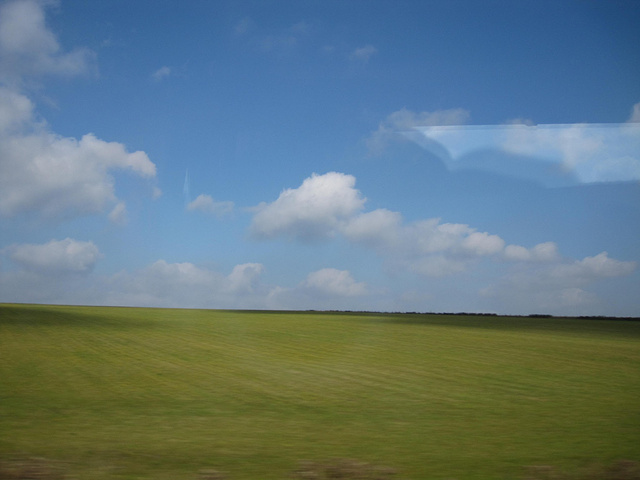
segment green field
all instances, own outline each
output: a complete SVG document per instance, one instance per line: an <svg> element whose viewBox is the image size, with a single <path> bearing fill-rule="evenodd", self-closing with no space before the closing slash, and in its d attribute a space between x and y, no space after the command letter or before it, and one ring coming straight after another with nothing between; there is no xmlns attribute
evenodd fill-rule
<svg viewBox="0 0 640 480"><path fill-rule="evenodd" d="M622 458L640 460L640 322L616 320L300 312L258 312L15 305L0 305L0 458L41 457L63 464L69 477L81 479L196 479L200 469L214 468L228 473L230 479L285 479L299 460L351 458L396 468L401 479L521 479L524 466L545 464L568 470Z"/></svg>

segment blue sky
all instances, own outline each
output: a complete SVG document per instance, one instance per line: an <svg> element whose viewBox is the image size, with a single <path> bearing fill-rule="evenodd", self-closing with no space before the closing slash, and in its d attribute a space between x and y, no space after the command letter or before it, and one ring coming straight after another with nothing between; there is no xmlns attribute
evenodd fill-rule
<svg viewBox="0 0 640 480"><path fill-rule="evenodd" d="M172 307L365 310L640 316L640 3L633 1L376 1L268 2L16 0L0 4L0 301Z"/></svg>

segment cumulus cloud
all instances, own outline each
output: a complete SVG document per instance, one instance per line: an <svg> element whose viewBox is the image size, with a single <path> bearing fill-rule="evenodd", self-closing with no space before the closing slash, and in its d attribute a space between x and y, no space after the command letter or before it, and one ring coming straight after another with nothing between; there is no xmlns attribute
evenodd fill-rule
<svg viewBox="0 0 640 480"><path fill-rule="evenodd" d="M233 292L253 292L257 290L258 286L258 280L264 269L264 265L257 263L246 263L234 267L228 277L229 285L229 290Z"/></svg>
<svg viewBox="0 0 640 480"><path fill-rule="evenodd" d="M342 233L351 241L357 243L373 248L387 248L399 245L400 241L400 233L402 221L402 217L399 212L395 212L385 209L377 209L373 211L354 216L342 226Z"/></svg>
<svg viewBox="0 0 640 480"><path fill-rule="evenodd" d="M403 108L388 115L379 125L377 130L370 135L365 141L367 147L372 154L380 154L388 147L389 143L404 138L408 138L415 141L419 141L422 136L415 130L419 127L436 126L463 125L469 121L470 113L466 110L461 108L431 111L414 112L405 108Z"/></svg>
<svg viewBox="0 0 640 480"><path fill-rule="evenodd" d="M154 263L140 270L132 272L121 272L103 281L107 293L99 299L98 303L110 305L149 306L170 307L183 307L204 308L212 306L215 296L219 294L224 284L224 277L220 274L187 262L181 263L169 263L164 260L159 260Z"/></svg>
<svg viewBox="0 0 640 480"><path fill-rule="evenodd" d="M363 213L365 198L355 186L355 177L341 173L331 172L324 175L315 174L305 180L299 188L284 190L276 201L257 206L251 229L255 236L263 239L281 237L307 242L341 236L350 243L372 249L382 258L390 271L404 271L427 277L444 277L465 272L483 260L490 260L497 264L520 265L528 271L544 272L546 277L542 284L546 290L557 278L563 278L562 289L579 287L592 281L627 274L635 269L635 263L610 259L606 253L576 261L561 258L555 242L544 242L528 248L520 245L508 245L499 235L481 231L466 224L442 222L438 217L405 223L401 214L383 208ZM327 269L310 276L305 283L305 287L338 284L347 279L348 273ZM351 291L344 282L341 291Z"/></svg>
<svg viewBox="0 0 640 480"><path fill-rule="evenodd" d="M582 260L577 260L570 264L566 265L558 265L549 271L549 278L558 281L568 281L573 284L580 283L586 284L603 277L614 277L627 275L633 272L636 268L636 262L628 261L620 261L609 257L607 252L602 252L594 257L586 257Z"/></svg>
<svg viewBox="0 0 640 480"><path fill-rule="evenodd" d="M388 264L395 269L400 268L422 275L437 277L447 276L465 271L471 265L482 258L497 256L503 251L505 244L504 240L498 236L484 232L480 232L466 224L442 223L439 218L435 218L404 224L398 224L395 230L388 228L382 238L391 239L390 243L380 241L376 247L376 251L387 260ZM358 242L357 238L350 237L347 230L346 235L350 240Z"/></svg>
<svg viewBox="0 0 640 480"><path fill-rule="evenodd" d="M499 255L505 249L505 241L497 235L481 232L465 224L443 223L437 218L404 223L401 214L382 209L360 214L343 224L341 232L350 242L372 248L385 259L390 267L411 271L418 274L437 277L445 276L461 272L467 269L469 265L481 258Z"/></svg>
<svg viewBox="0 0 640 480"><path fill-rule="evenodd" d="M97 246L92 242L79 241L69 238L62 240L52 240L45 244L27 244L13 245L5 249L8 253L11 260L28 270L36 272L58 273L85 273L90 271L101 255Z"/></svg>
<svg viewBox="0 0 640 480"><path fill-rule="evenodd" d="M268 295L268 288L260 283L259 278L263 271L263 266L256 263L237 265L228 276L216 271L187 262L179 263L170 263L160 259L151 265L134 272L122 272L105 280L108 293L102 301L107 304L124 305L205 308L266 308L265 299Z"/></svg>
<svg viewBox="0 0 640 480"><path fill-rule="evenodd" d="M88 72L92 67L93 53L85 49L78 49L65 54L54 35L47 27L45 21L45 8L50 2L31 0L16 0L0 5L0 108L0 217L11 217L24 213L32 213L50 218L61 218L84 214L103 212L111 206L111 221L120 222L124 220L124 205L115 195L113 171L124 170L148 178L156 177L155 166L143 151L129 153L121 143L103 141L90 133L79 139L63 137L50 131L45 121L36 116L33 102L19 90L26 78L47 74L65 75L70 76Z"/></svg>
<svg viewBox="0 0 640 480"><path fill-rule="evenodd" d="M92 134L84 135L79 141L73 138L59 136L49 131L45 122L36 120L32 102L25 96L8 87L0 87L0 216L11 217L19 213L34 212L50 217L102 212L108 204L119 203L114 191L114 179L110 172L117 170L130 171L140 176L150 178L155 177L156 168L143 151L129 153L121 143L100 140ZM122 207L117 207L122 214Z"/></svg>
<svg viewBox="0 0 640 480"><path fill-rule="evenodd" d="M251 234L257 238L270 238L282 236L304 241L313 241L333 236L341 223L349 219L363 208L365 200L355 188L355 177L335 172L330 172L323 175L314 174L303 182L301 186L295 189L285 189L273 203L262 203L256 207L251 227Z"/></svg>
<svg viewBox="0 0 640 480"><path fill-rule="evenodd" d="M341 270L333 268L324 268L308 274L307 278L292 287L286 287L276 286L271 289L266 300L269 308L286 309L318 309L369 310L379 305L382 300L382 291L370 288L366 283L356 281L348 270ZM374 292L377 296L373 296Z"/></svg>
<svg viewBox="0 0 640 480"><path fill-rule="evenodd" d="M508 260L520 262L550 262L559 259L558 246L553 242L544 242L534 246L533 248L526 248L519 245L507 245L504 250L504 258Z"/></svg>
<svg viewBox="0 0 640 480"><path fill-rule="evenodd" d="M430 276L442 276L464 271L469 264L480 258L497 256L504 251L505 241L497 235L479 231L465 224L443 223L437 218L418 221L405 224L400 213L384 209L362 212L366 200L359 190L355 188L355 177L341 173L331 172L323 175L314 174L303 181L301 187L284 190L276 201L256 207L251 229L253 236L262 239L281 237L308 242L328 239L340 235L352 243L372 248L393 266Z"/></svg>
<svg viewBox="0 0 640 480"><path fill-rule="evenodd" d="M529 262L550 262L559 259L559 255L557 245L553 242L545 242L534 246L530 249L517 245L509 245L505 247L504 254L505 259L512 261Z"/></svg>
<svg viewBox="0 0 640 480"><path fill-rule="evenodd" d="M143 268L132 271L122 271L113 275L87 275L101 255L92 243L68 239L61 241L54 240L45 245L15 245L0 251L22 268L16 271L0 271L0 302L29 302L183 308L301 309L322 308L364 309L370 305L371 292L364 283L356 282L348 271L329 268L310 273L306 278L292 287L265 284L261 279L265 269L261 263L246 263L237 265L227 274L188 262L171 263L161 259Z"/></svg>
<svg viewBox="0 0 640 480"><path fill-rule="evenodd" d="M320 270L310 273L307 278L302 284L304 288L318 293L322 295L341 296L348 297L359 296L368 294L366 284L355 282L349 271L332 268L325 268Z"/></svg>
<svg viewBox="0 0 640 480"><path fill-rule="evenodd" d="M73 75L88 73L94 68L95 55L91 50L84 48L75 49L69 52L63 52L54 34L46 27L44 7L51 2L32 0L17 0L8 2L0 6L0 69L1 75L5 81L19 81L24 75L40 75L44 74Z"/></svg>
<svg viewBox="0 0 640 480"><path fill-rule="evenodd" d="M0 216L11 217L19 213L34 212L47 217L54 217L102 212L109 203L118 203L114 188L115 181L110 172L117 170L125 170L147 178L155 177L156 171L155 166L143 151L129 153L123 144L100 140L92 134L84 135L79 141L73 138L59 136L44 129L36 129L32 132L8 133L6 129L0 135Z"/></svg>
<svg viewBox="0 0 640 480"><path fill-rule="evenodd" d="M210 195L202 194L187 204L187 210L192 211L199 211L216 216L221 216L231 212L234 207L234 203L230 201L215 201Z"/></svg>
<svg viewBox="0 0 640 480"><path fill-rule="evenodd" d="M32 102L25 96L8 88L0 86L0 135L5 135L12 132L19 131L27 124L34 121L33 116L34 107Z"/></svg>
<svg viewBox="0 0 640 480"><path fill-rule="evenodd" d="M369 292L364 283L355 282L349 272L329 268L310 273L305 280L292 287L264 284L262 278L265 268L261 263L248 263L236 265L228 275L187 262L181 263L169 263L164 260L159 260L144 268L133 272L123 272L101 281L101 290L92 302L97 304L205 308L305 309L316 308L355 308L357 301L367 298Z"/></svg>

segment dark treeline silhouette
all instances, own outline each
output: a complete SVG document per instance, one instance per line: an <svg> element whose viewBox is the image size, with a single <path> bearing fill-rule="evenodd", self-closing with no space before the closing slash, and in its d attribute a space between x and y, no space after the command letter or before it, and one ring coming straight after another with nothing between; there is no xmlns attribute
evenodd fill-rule
<svg viewBox="0 0 640 480"><path fill-rule="evenodd" d="M640 321L640 317L631 317L609 316L595 315L589 316L585 315L577 316L557 316L549 314L538 314L518 315L502 314L482 312L428 312L406 311L393 311L395 312L383 311L351 310L323 310L309 309L305 312L326 313L338 313L392 315L426 315L449 316L472 316L476 317L480 316L489 317L512 318L534 318L547 319L551 318L566 319L606 320Z"/></svg>

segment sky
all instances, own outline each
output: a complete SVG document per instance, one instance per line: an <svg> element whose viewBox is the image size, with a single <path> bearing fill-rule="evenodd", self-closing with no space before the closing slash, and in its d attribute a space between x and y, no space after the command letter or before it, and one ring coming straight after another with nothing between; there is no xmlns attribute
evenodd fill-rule
<svg viewBox="0 0 640 480"><path fill-rule="evenodd" d="M454 312L517 314L640 316L640 3L634 0L594 1L589 0L245 1L109 0L13 0L0 2L0 302L200 308Z"/></svg>

